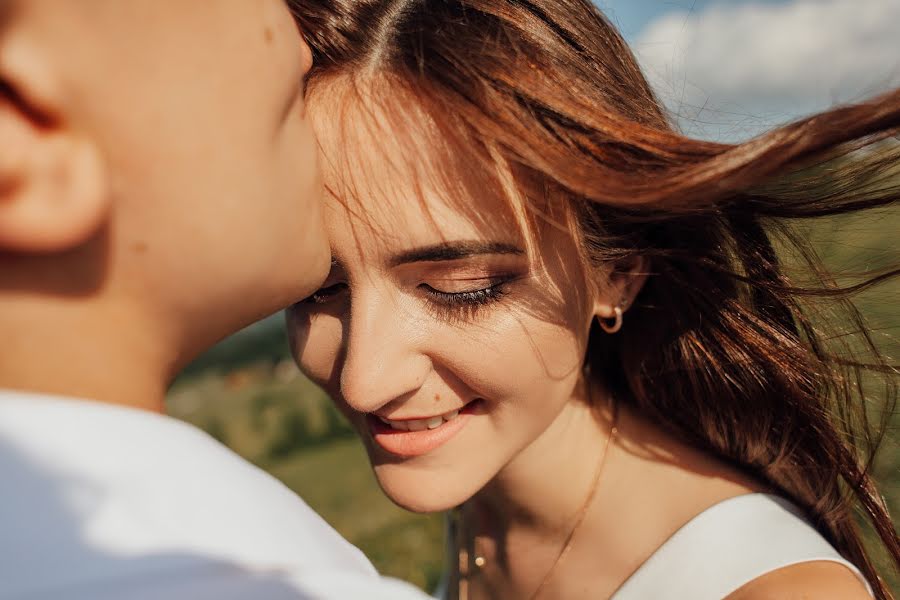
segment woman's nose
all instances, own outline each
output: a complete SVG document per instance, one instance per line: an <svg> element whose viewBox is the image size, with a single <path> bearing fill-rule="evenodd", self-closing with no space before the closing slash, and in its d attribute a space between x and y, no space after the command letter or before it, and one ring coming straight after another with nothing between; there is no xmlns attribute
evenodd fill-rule
<svg viewBox="0 0 900 600"><path fill-rule="evenodd" d="M341 392L344 400L354 410L365 413L373 412L397 399L415 392L424 384L432 367L430 358L420 351L418 341L421 337L421 326L389 297L369 295L352 303L349 327L340 379Z"/></svg>

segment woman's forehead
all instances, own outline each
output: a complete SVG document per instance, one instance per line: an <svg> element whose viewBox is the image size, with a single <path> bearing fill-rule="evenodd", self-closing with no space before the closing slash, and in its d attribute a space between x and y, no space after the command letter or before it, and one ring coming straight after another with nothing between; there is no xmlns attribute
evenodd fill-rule
<svg viewBox="0 0 900 600"><path fill-rule="evenodd" d="M353 179L353 185L334 188L326 181L329 191L326 197L326 218L335 246L355 246L366 252L393 254L411 248L458 241L489 240L515 243L521 238L522 233L507 204L495 193L487 193L477 197L445 188L430 178L414 173L394 173L393 177L365 178L358 172L348 177Z"/></svg>
<svg viewBox="0 0 900 600"><path fill-rule="evenodd" d="M535 254L547 240L568 246L574 242L568 211L559 212L557 203L537 191L538 197L529 197L499 151L490 151L491 142L462 127L440 127L437 122L455 121L450 114L441 116L410 92L400 87L362 85L346 80L314 83L309 94L310 118L320 142L327 213L335 252L352 246L359 251L381 252L452 241L485 240L524 247L533 260L541 260Z"/></svg>
<svg viewBox="0 0 900 600"><path fill-rule="evenodd" d="M445 238L517 238L520 234L514 213L489 165L485 164L472 149L461 148L440 136L427 112L413 104L376 102L363 107L363 97L339 98L326 105L322 94L322 102L311 102L311 116L322 148L322 166L328 212L335 221L347 223L360 231L389 238L415 238L432 242Z"/></svg>

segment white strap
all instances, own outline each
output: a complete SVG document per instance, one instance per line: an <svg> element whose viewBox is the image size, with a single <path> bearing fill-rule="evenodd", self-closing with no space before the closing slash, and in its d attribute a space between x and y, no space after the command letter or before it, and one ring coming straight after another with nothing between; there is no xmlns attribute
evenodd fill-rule
<svg viewBox="0 0 900 600"><path fill-rule="evenodd" d="M815 561L828 561L843 564L857 575L872 595L872 590L859 570L840 555L803 517L798 507L783 499L769 494L748 494L726 500L711 507L687 523L656 551L613 595L613 600L680 600L688 598L695 600L720 600L762 575L790 565Z"/></svg>

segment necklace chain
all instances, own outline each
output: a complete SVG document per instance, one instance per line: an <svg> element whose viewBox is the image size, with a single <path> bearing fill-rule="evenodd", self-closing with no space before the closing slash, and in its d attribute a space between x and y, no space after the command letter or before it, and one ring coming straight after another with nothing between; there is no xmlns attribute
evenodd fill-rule
<svg viewBox="0 0 900 600"><path fill-rule="evenodd" d="M529 600L536 600L551 580L557 569L571 549L573 541L596 495L603 470L612 440L618 433L617 424L618 414L617 407L614 403L610 430L591 485L588 495L576 514L573 524L556 558L533 593L529 596ZM469 570L470 557L467 548L469 544L463 545L460 539L457 543L460 575L458 600L468 600L468 592L470 575ZM482 567L486 562L483 557L476 553L474 560L477 567ZM474 548L476 540L472 537L472 547ZM461 532L462 528L457 524L457 531ZM461 515L457 518L461 522ZM461 572L465 569L465 573Z"/></svg>

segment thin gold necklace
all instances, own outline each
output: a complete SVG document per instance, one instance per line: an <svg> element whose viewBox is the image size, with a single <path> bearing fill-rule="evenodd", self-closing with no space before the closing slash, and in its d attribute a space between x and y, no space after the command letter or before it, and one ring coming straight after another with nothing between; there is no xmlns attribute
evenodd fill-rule
<svg viewBox="0 0 900 600"><path fill-rule="evenodd" d="M613 401L612 408L611 427L587 497L577 513L572 527L556 558L533 593L529 596L529 600L536 600L552 578L556 570L570 550L574 537L582 524L590 506L597 493L602 472L608 455L611 442L617 434L618 406ZM459 575L458 588L458 600L469 600L468 595L469 581L472 577L470 570L470 558L468 550L468 544L463 545L459 538L457 542ZM486 559L475 552L474 564L479 569L486 564ZM459 534L463 531L461 514L456 515L456 530ZM471 547L475 547L476 541L473 536Z"/></svg>

